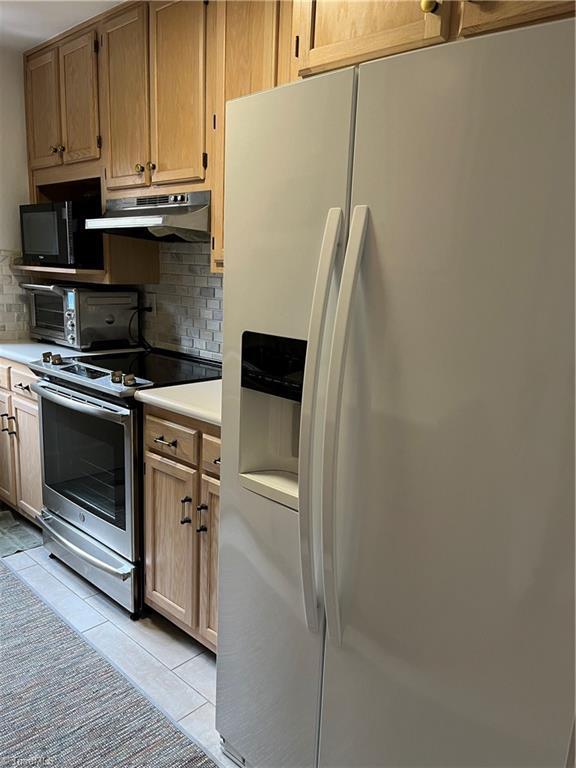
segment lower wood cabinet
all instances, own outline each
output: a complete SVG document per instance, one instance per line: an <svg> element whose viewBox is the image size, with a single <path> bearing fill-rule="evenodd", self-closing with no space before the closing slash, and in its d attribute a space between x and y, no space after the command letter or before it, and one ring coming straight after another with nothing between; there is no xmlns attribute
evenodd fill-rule
<svg viewBox="0 0 576 768"><path fill-rule="evenodd" d="M42 481L40 435L38 408L35 395L30 391L30 384L36 377L24 366L1 359L0 364L0 410L0 498L10 506L19 510L33 520L39 516L42 504Z"/></svg>
<svg viewBox="0 0 576 768"><path fill-rule="evenodd" d="M202 487L200 510L201 515L200 524L200 569L199 592L199 616L198 629L200 636L216 646L218 621L218 606L217 602L218 588L218 549L219 539L218 535L220 514L220 480L202 474L201 489Z"/></svg>
<svg viewBox="0 0 576 768"><path fill-rule="evenodd" d="M15 432L12 427L13 422L12 415L12 396L7 392L0 390L0 419L1 423L0 440L0 498L11 506L15 506L16 498L16 479L14 455L14 440Z"/></svg>
<svg viewBox="0 0 576 768"><path fill-rule="evenodd" d="M37 404L23 397L14 396L12 402L16 433L13 444L15 450L16 474L17 508L33 519L40 515L42 504L41 459L38 408Z"/></svg>
<svg viewBox="0 0 576 768"><path fill-rule="evenodd" d="M144 506L145 602L215 652L217 646L218 578L219 481L220 431L217 427L155 408L146 407L144 418L145 494Z"/></svg>

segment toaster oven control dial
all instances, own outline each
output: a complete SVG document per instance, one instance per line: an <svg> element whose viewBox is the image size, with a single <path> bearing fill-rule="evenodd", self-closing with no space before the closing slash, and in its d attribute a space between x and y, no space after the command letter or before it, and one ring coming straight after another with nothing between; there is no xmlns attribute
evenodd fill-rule
<svg viewBox="0 0 576 768"><path fill-rule="evenodd" d="M75 311L71 309L67 309L65 313L65 317L68 319L73 319L75 315Z"/></svg>
<svg viewBox="0 0 576 768"><path fill-rule="evenodd" d="M67 335L67 339L68 343L73 344L71 345L75 344L76 340L76 338L74 334L71 333Z"/></svg>

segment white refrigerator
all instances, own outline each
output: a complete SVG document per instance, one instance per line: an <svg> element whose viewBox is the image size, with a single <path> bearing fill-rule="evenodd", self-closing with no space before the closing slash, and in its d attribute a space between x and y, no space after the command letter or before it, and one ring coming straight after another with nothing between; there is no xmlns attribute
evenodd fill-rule
<svg viewBox="0 0 576 768"><path fill-rule="evenodd" d="M313 78L228 104L226 160L222 489L216 725L229 756L254 768L528 768L565 768L574 710L574 21L565 20L403 54Z"/></svg>

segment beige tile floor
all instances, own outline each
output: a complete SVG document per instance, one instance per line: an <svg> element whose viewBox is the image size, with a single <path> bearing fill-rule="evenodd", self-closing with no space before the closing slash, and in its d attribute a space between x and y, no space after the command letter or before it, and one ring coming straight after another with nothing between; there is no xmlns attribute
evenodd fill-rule
<svg viewBox="0 0 576 768"><path fill-rule="evenodd" d="M136 622L130 620L128 613L62 563L50 558L43 546L3 558L2 562L9 567L93 646L119 669L155 704L172 718L190 737L204 748L222 768L233 768L234 764L221 753L219 736L215 729L216 660L213 654L156 613Z"/></svg>

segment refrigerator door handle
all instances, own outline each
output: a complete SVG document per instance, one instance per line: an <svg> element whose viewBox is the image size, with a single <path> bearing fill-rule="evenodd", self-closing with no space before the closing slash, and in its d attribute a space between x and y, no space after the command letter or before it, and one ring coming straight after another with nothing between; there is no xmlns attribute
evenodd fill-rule
<svg viewBox="0 0 576 768"><path fill-rule="evenodd" d="M310 468L312 456L313 431L316 403L316 394L319 369L320 352L324 331L331 277L340 240L343 222L343 214L341 208L330 208L327 214L315 284L309 327L305 370L304 374L299 449L299 528L301 569L304 603L307 625L310 631L317 633L320 627L314 561L313 529Z"/></svg>
<svg viewBox="0 0 576 768"><path fill-rule="evenodd" d="M354 206L335 317L333 337L329 364L323 451L322 508L322 550L324 593L326 620L329 638L336 645L341 645L341 626L337 576L337 564L335 518L335 492L341 400L344 368L349 335L349 322L358 273L364 246L370 209L366 205Z"/></svg>

